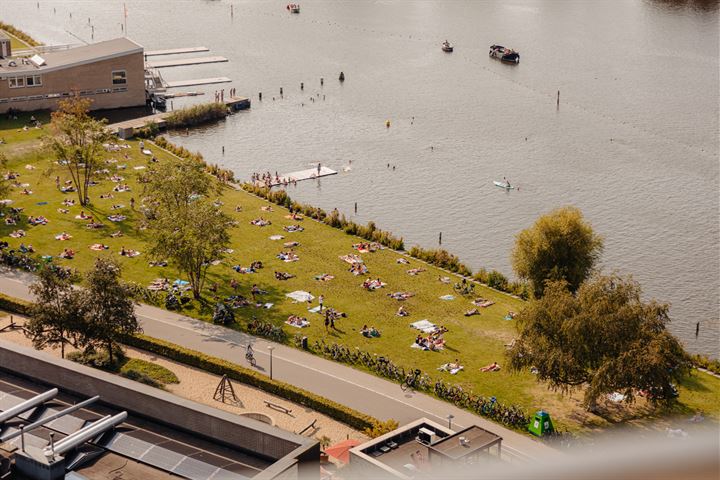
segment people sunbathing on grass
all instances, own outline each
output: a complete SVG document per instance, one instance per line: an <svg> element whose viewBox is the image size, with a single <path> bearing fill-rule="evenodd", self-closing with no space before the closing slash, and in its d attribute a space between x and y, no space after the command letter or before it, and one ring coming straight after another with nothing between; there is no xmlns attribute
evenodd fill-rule
<svg viewBox="0 0 720 480"><path fill-rule="evenodd" d="M444 348L445 342L441 335L433 335L423 336L420 334L418 334L415 340L415 345L424 350L429 350L436 351L440 350Z"/></svg>
<svg viewBox="0 0 720 480"><path fill-rule="evenodd" d="M96 243L89 246L90 249L96 251L101 251L109 249L109 246L101 243Z"/></svg>
<svg viewBox="0 0 720 480"><path fill-rule="evenodd" d="M400 258L396 259L396 261L397 264L402 264L409 265L410 263L407 259L403 258Z"/></svg>
<svg viewBox="0 0 720 480"><path fill-rule="evenodd" d="M375 338L380 337L380 332L373 326L369 327L365 324L360 331L360 333L364 336L368 338Z"/></svg>
<svg viewBox="0 0 720 480"><path fill-rule="evenodd" d="M21 175L17 172L9 171L4 175L4 179L7 180L12 180L16 179Z"/></svg>
<svg viewBox="0 0 720 480"><path fill-rule="evenodd" d="M415 293L407 292L395 292L388 294L388 296L394 299L401 301L405 300L415 295L413 294Z"/></svg>
<svg viewBox="0 0 720 480"><path fill-rule="evenodd" d="M509 321L509 320L513 320L516 316L517 315L516 313L512 311L508 311L508 312L504 318Z"/></svg>
<svg viewBox="0 0 720 480"><path fill-rule="evenodd" d="M289 251L281 251L277 256L277 257L285 262L291 262L298 261L299 259L298 255L293 252L291 248Z"/></svg>
<svg viewBox="0 0 720 480"><path fill-rule="evenodd" d="M467 310L464 314L464 316L468 316L479 315L479 310L476 308L472 308L474 309Z"/></svg>
<svg viewBox="0 0 720 480"><path fill-rule="evenodd" d="M467 279L463 278L461 283L454 283L454 290L462 295L472 295L474 292L475 284L467 281Z"/></svg>
<svg viewBox="0 0 720 480"><path fill-rule="evenodd" d="M124 181L124 177L115 174L110 177L110 180L115 183L119 183Z"/></svg>
<svg viewBox="0 0 720 480"><path fill-rule="evenodd" d="M380 278L374 279L368 278L362 283L362 287L370 291L382 288L387 284L383 282L379 279Z"/></svg>
<svg viewBox="0 0 720 480"><path fill-rule="evenodd" d="M32 191L27 189L28 188L24 188L20 193L20 194L25 195L30 195L34 193Z"/></svg>
<svg viewBox="0 0 720 480"><path fill-rule="evenodd" d="M438 368L439 370L448 372L453 375L464 369L464 368L465 367L460 364L459 359L455 359L455 361L453 362L447 363L442 365Z"/></svg>
<svg viewBox="0 0 720 480"><path fill-rule="evenodd" d="M294 224L294 225L285 226L284 229L287 232L301 232L305 229L302 226Z"/></svg>
<svg viewBox="0 0 720 480"><path fill-rule="evenodd" d="M267 220L262 217L260 217L251 221L250 224L261 227L271 225L271 221Z"/></svg>
<svg viewBox="0 0 720 480"><path fill-rule="evenodd" d="M60 187L60 191L63 193L71 193L76 191L75 187L72 185L67 185Z"/></svg>
<svg viewBox="0 0 720 480"><path fill-rule="evenodd" d="M493 363L479 369L482 372L495 372L500 370L501 368L497 362L493 362Z"/></svg>
<svg viewBox="0 0 720 480"><path fill-rule="evenodd" d="M425 269L423 268L416 268L408 270L407 271L406 273L411 276L416 276L420 273L425 271Z"/></svg>
<svg viewBox="0 0 720 480"><path fill-rule="evenodd" d="M273 210L272 206L271 206L267 205L269 206L263 206L259 208L263 211L269 212L272 212Z"/></svg>
<svg viewBox="0 0 720 480"><path fill-rule="evenodd" d="M296 212L291 212L290 214L285 216L286 219L290 219L296 221L301 221L305 218L304 217L303 215Z"/></svg>
<svg viewBox="0 0 720 480"><path fill-rule="evenodd" d="M353 263L350 268L349 271L354 275L360 275L367 274L369 271L368 267L365 264L361 263Z"/></svg>
<svg viewBox="0 0 720 480"><path fill-rule="evenodd" d="M129 192L131 191L130 187L126 184L117 184L113 189L114 192Z"/></svg>
<svg viewBox="0 0 720 480"><path fill-rule="evenodd" d="M320 281L326 282L331 280L335 278L333 275L327 274L322 274L314 276L315 280Z"/></svg>
<svg viewBox="0 0 720 480"><path fill-rule="evenodd" d="M131 258L140 255L140 252L132 249L127 249L126 250L124 246L120 249L119 255L129 257Z"/></svg>
<svg viewBox="0 0 720 480"><path fill-rule="evenodd" d="M82 209L80 213L81 214L76 215L75 219L86 220L91 220L94 218L90 215L87 215Z"/></svg>
<svg viewBox="0 0 720 480"><path fill-rule="evenodd" d="M482 298L478 298L472 301L472 303L476 306L483 308L487 308L495 303L494 301L488 300Z"/></svg>
<svg viewBox="0 0 720 480"><path fill-rule="evenodd" d="M376 242L362 242L352 245L352 248L361 253L365 253L374 252L382 248L380 244Z"/></svg>
<svg viewBox="0 0 720 480"><path fill-rule="evenodd" d="M310 323L306 318L295 315L290 315L286 321L285 323L292 326L299 328L304 328L310 325Z"/></svg>
<svg viewBox="0 0 720 480"><path fill-rule="evenodd" d="M111 210L116 210L125 208L125 205L121 204L114 204L111 206Z"/></svg>
<svg viewBox="0 0 720 480"><path fill-rule="evenodd" d="M106 226L103 224L98 222L94 222L94 221L86 224L86 228L89 229L98 229L103 228Z"/></svg>
<svg viewBox="0 0 720 480"><path fill-rule="evenodd" d="M111 193L106 193L108 194L101 194L100 197L102 199L113 199L114 197L115 196Z"/></svg>
<svg viewBox="0 0 720 480"><path fill-rule="evenodd" d="M67 209L59 208L57 209L58 213L65 214L69 213L69 210Z"/></svg>
<svg viewBox="0 0 720 480"><path fill-rule="evenodd" d="M114 238L118 238L123 236L124 235L122 231L119 230L110 234L110 237Z"/></svg>
<svg viewBox="0 0 720 480"><path fill-rule="evenodd" d="M74 206L75 204L75 200L73 199L64 199L62 203L63 206Z"/></svg>
<svg viewBox="0 0 720 480"><path fill-rule="evenodd" d="M168 262L164 260L159 260L155 261L150 261L149 264L150 267L166 267L168 264Z"/></svg>
<svg viewBox="0 0 720 480"><path fill-rule="evenodd" d="M29 215L28 219L28 223L35 226L40 225L45 225L48 223L48 219L46 217L42 216L34 217Z"/></svg>
<svg viewBox="0 0 720 480"><path fill-rule="evenodd" d="M275 271L274 274L276 279L279 280L287 280L295 277L296 276L286 272L281 272Z"/></svg>
<svg viewBox="0 0 720 480"><path fill-rule="evenodd" d="M4 221L6 225L10 225L12 226L17 225L17 219L13 216L7 216Z"/></svg>
<svg viewBox="0 0 720 480"><path fill-rule="evenodd" d="M73 259L75 255L75 253L73 249L65 248L59 255L60 258L69 259Z"/></svg>
<svg viewBox="0 0 720 480"><path fill-rule="evenodd" d="M438 276L438 281L442 283L447 284L451 283L451 279L449 277L445 276Z"/></svg>
<svg viewBox="0 0 720 480"><path fill-rule="evenodd" d="M72 237L71 235L65 232L63 232L55 236L55 239L61 241L65 241L71 239Z"/></svg>
<svg viewBox="0 0 720 480"><path fill-rule="evenodd" d="M26 236L26 232L23 230L21 228L10 233L9 236L13 238L19 238L24 237Z"/></svg>
<svg viewBox="0 0 720 480"><path fill-rule="evenodd" d="M127 219L127 216L119 214L115 214L108 216L108 220L109 220L113 222L119 222L123 221Z"/></svg>
<svg viewBox="0 0 720 480"><path fill-rule="evenodd" d="M34 253L35 251L32 245L30 244L27 245L27 246L23 243L21 243L19 247L19 251L22 253Z"/></svg>
<svg viewBox="0 0 720 480"><path fill-rule="evenodd" d="M401 305L398 309L396 313L396 315L402 317L409 316L409 312L407 311L403 305Z"/></svg>
<svg viewBox="0 0 720 480"><path fill-rule="evenodd" d="M300 246L300 243L296 241L289 241L291 242L286 242L282 245L286 248L291 248L295 247Z"/></svg>

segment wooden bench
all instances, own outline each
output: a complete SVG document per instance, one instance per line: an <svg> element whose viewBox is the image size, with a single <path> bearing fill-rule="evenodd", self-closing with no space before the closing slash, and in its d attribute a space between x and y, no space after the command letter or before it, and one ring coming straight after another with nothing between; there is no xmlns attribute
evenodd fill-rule
<svg viewBox="0 0 720 480"><path fill-rule="evenodd" d="M264 402L266 406L272 409L283 412L289 415L292 411L292 409L289 409L280 405L273 403L269 401L265 400Z"/></svg>

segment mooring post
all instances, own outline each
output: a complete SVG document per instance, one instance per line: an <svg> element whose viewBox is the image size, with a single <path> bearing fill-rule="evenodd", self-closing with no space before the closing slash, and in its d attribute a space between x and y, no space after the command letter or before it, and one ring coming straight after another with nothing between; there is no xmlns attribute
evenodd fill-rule
<svg viewBox="0 0 720 480"><path fill-rule="evenodd" d="M304 90L304 82L301 82L300 85L300 89L303 90Z"/></svg>
<svg viewBox="0 0 720 480"><path fill-rule="evenodd" d="M442 245L442 232L440 232L439 235L439 245Z"/></svg>
<svg viewBox="0 0 720 480"><path fill-rule="evenodd" d="M323 86L324 84L324 79L322 76L320 79L320 85Z"/></svg>
<svg viewBox="0 0 720 480"><path fill-rule="evenodd" d="M283 87L280 87L280 94L282 97L283 93Z"/></svg>
<svg viewBox="0 0 720 480"><path fill-rule="evenodd" d="M259 101L262 101L262 92L259 92L258 97L259 95Z"/></svg>
<svg viewBox="0 0 720 480"><path fill-rule="evenodd" d="M358 206L357 202L355 202L354 205L354 210L355 214L357 214Z"/></svg>
<svg viewBox="0 0 720 480"><path fill-rule="evenodd" d="M699 334L700 322L697 322L696 325L696 329L695 334L696 338Z"/></svg>
<svg viewBox="0 0 720 480"><path fill-rule="evenodd" d="M558 89L557 94L557 108L559 108L560 98L560 92Z"/></svg>

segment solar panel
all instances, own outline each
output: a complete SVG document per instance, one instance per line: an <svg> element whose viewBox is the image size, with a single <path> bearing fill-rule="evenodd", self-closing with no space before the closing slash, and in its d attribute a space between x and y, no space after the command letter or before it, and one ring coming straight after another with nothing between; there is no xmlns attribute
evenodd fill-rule
<svg viewBox="0 0 720 480"><path fill-rule="evenodd" d="M181 463L174 468L171 472L187 478L191 480L207 480L215 473L218 468L187 456Z"/></svg>
<svg viewBox="0 0 720 480"><path fill-rule="evenodd" d="M76 417L72 415L66 414L46 424L47 427L65 434L68 435L77 431L81 429L85 425L85 420Z"/></svg>
<svg viewBox="0 0 720 480"><path fill-rule="evenodd" d="M135 459L139 458L154 446L150 443L134 438L122 433L116 433L100 446L104 447L113 452Z"/></svg>
<svg viewBox="0 0 720 480"><path fill-rule="evenodd" d="M208 480L245 480L249 478L240 474L223 469L218 469L214 475Z"/></svg>
<svg viewBox="0 0 720 480"><path fill-rule="evenodd" d="M142 456L141 461L158 468L170 471L182 461L186 456L182 454L175 452L169 450L158 446L154 446Z"/></svg>

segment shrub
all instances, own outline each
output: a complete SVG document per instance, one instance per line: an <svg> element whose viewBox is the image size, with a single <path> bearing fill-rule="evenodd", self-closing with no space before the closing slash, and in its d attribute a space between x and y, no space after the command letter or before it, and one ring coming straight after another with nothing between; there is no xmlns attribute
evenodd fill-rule
<svg viewBox="0 0 720 480"><path fill-rule="evenodd" d="M443 249L424 249L415 245L408 253L413 257L417 258L439 267L464 276L470 276L472 272L467 266L460 262L459 258L456 256Z"/></svg>
<svg viewBox="0 0 720 480"><path fill-rule="evenodd" d="M200 104L183 108L172 112L165 118L168 128L179 128L193 126L224 118L228 115L227 107L223 103L213 102Z"/></svg>
<svg viewBox="0 0 720 480"><path fill-rule="evenodd" d="M124 363L120 369L120 374L131 379L130 375L135 375L147 377L153 381L160 384L178 384L180 379L170 370L162 366L149 361L135 358L131 358Z"/></svg>
<svg viewBox="0 0 720 480"><path fill-rule="evenodd" d="M134 137L138 138L149 139L157 136L160 130L158 124L155 122L146 122L143 126L138 128L134 129L133 133Z"/></svg>
<svg viewBox="0 0 720 480"><path fill-rule="evenodd" d="M126 338L126 344L220 376L226 375L231 379L252 386L315 410L356 429L361 430L372 427L378 423L377 419L302 389L286 383L271 379L252 370L247 369L224 360L213 357L160 340L142 335Z"/></svg>
<svg viewBox="0 0 720 480"><path fill-rule="evenodd" d="M387 419L389 420L377 422L372 428L368 428L363 431L363 433L372 438L376 438L392 431L398 428L399 424L397 420L391 419Z"/></svg>
<svg viewBox="0 0 720 480"><path fill-rule="evenodd" d="M8 296L4 294L0 293L0 310L15 313L22 315L29 315L32 303L23 300Z"/></svg>
<svg viewBox="0 0 720 480"><path fill-rule="evenodd" d="M120 375L131 380L139 382L150 386L156 388L162 389L165 385L146 374L135 370L121 370Z"/></svg>
<svg viewBox="0 0 720 480"><path fill-rule="evenodd" d="M720 375L720 360L716 359L711 359L703 355L697 354L692 356L692 360L693 364L697 367L703 368L709 371Z"/></svg>
<svg viewBox="0 0 720 480"><path fill-rule="evenodd" d="M68 354L66 359L88 366L115 373L119 372L122 367L125 363L127 359L122 349L118 348L114 349L114 353L112 362L106 349L97 350L91 347L82 351L75 351Z"/></svg>

